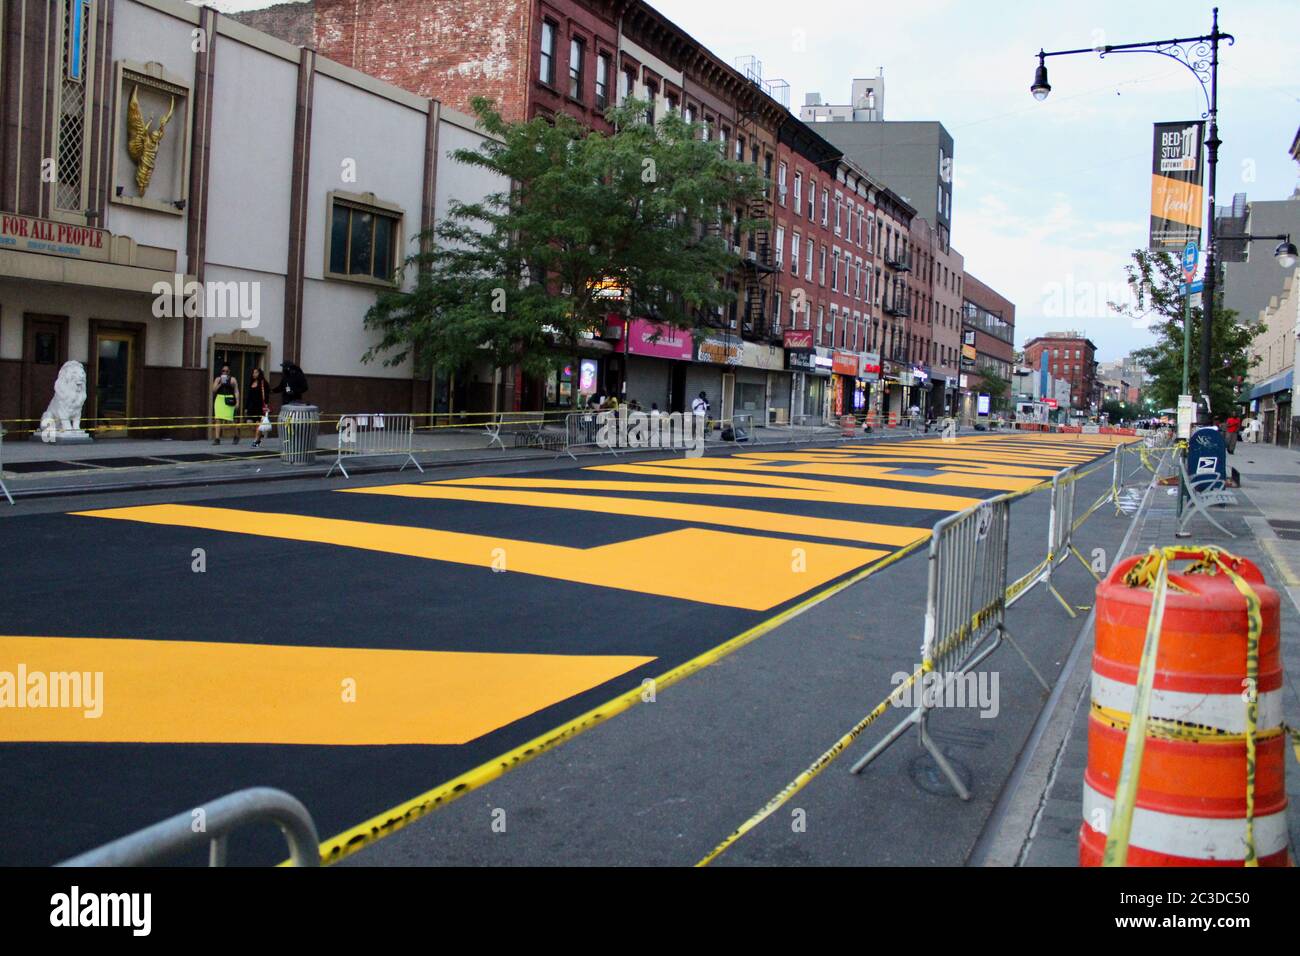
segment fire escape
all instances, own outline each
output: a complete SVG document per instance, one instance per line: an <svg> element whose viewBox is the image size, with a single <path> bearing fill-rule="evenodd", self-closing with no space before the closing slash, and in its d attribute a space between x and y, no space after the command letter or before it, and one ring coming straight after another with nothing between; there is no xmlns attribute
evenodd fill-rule
<svg viewBox="0 0 1300 956"><path fill-rule="evenodd" d="M778 276L771 236L775 208L771 170L761 167L767 150L759 144L759 121L765 100L776 96L775 84L783 81L763 82L761 61L751 56L741 58L736 65L749 84L739 98L735 123L735 136L743 138L750 155L740 159L753 162L757 171L767 177L762 194L751 199L744 210L746 218L761 224L746 232L741 250L742 262L738 279L743 285L741 304L741 332L744 339L765 342L781 342L780 316L774 316Z"/></svg>

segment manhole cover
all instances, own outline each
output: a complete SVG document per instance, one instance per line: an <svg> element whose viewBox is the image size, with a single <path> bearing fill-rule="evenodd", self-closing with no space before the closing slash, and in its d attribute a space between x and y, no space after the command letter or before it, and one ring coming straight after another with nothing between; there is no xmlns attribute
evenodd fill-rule
<svg viewBox="0 0 1300 956"><path fill-rule="evenodd" d="M918 788L932 795L958 797L950 781L929 753L924 751L909 763L908 770L909 777ZM953 757L945 748L943 754L968 791L972 790L973 776L969 768Z"/></svg>

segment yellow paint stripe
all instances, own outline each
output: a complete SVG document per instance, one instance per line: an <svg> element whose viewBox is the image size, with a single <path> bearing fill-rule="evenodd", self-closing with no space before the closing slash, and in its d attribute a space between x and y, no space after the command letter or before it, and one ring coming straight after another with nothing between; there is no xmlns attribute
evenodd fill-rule
<svg viewBox="0 0 1300 956"><path fill-rule="evenodd" d="M611 700L497 757L322 842L320 848L322 864L333 864L394 833L442 806L486 785L525 763L644 701L644 690L637 688ZM863 568L852 576L828 587L715 647L653 679L656 693L661 692L702 669L721 660L851 586L895 563L922 547L926 542L918 541Z"/></svg>
<svg viewBox="0 0 1300 956"><path fill-rule="evenodd" d="M550 508L673 520L689 523L718 525L742 529L896 546L902 546L929 536L930 532L923 528L784 514L759 510L721 507L645 499L457 487L435 484L409 484L340 489L346 493L463 501Z"/></svg>
<svg viewBox="0 0 1300 956"><path fill-rule="evenodd" d="M843 484L796 477L810 474L830 476L839 475L865 480L996 491L1017 490L1033 485L1056 472L1037 469L1017 469L1027 473L1024 477L945 470L942 475L922 476L898 474L895 467L909 467L911 463L902 463L898 466L877 464L865 465L805 465L786 467L768 467L743 464L738 468L727 459L719 459L719 465L727 470L693 472L689 477L693 479L729 481L799 487L809 490L821 490L830 495ZM587 470L661 477L669 477L651 463L646 464L597 466Z"/></svg>
<svg viewBox="0 0 1300 956"><path fill-rule="evenodd" d="M449 531L288 514L181 505L156 505L77 513L84 516L209 530L342 546L441 561L743 609L767 610L858 568L886 552L876 550L690 528L585 549Z"/></svg>
<svg viewBox="0 0 1300 956"><path fill-rule="evenodd" d="M653 661L654 657L488 653L341 648L130 639L0 636L0 670L15 674L22 663L30 683L32 674L69 673L101 675L100 716L87 718L85 707L4 708L0 741L334 745L461 745Z"/></svg>
<svg viewBox="0 0 1300 956"><path fill-rule="evenodd" d="M686 495L706 495L744 498L777 499L878 507L892 507L951 512L959 511L979 503L981 498L807 479L770 477L767 481L760 481L761 475L723 475L728 481L743 481L747 484L715 484L679 482L664 474L664 481L652 482L515 478L478 478L456 479L431 484L454 486L604 491L651 492ZM603 466L589 470L600 471L634 468L639 466Z"/></svg>
<svg viewBox="0 0 1300 956"><path fill-rule="evenodd" d="M509 751L320 843L322 862L327 865L340 861L400 830L431 812L503 776L507 773L642 702L644 693L639 689L619 696ZM714 648L674 668L654 679L656 690L663 690L740 649L875 573L899 561L922 547L925 541L919 541L861 569L850 577L833 584ZM1034 489L1001 495L996 500L1012 501L1047 487L1049 483L1042 483Z"/></svg>

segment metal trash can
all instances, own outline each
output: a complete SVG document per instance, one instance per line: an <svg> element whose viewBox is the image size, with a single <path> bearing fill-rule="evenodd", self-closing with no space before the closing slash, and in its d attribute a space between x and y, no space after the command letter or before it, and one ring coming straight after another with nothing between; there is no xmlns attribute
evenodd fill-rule
<svg viewBox="0 0 1300 956"><path fill-rule="evenodd" d="M318 406L298 404L283 406L279 414L278 427L281 443L281 462L285 464L313 464L316 458L320 422Z"/></svg>

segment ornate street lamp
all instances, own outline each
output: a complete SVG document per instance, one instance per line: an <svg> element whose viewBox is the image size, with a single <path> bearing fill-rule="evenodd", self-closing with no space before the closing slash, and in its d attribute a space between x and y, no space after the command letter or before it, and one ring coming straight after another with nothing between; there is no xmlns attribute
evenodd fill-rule
<svg viewBox="0 0 1300 956"><path fill-rule="evenodd" d="M1216 281L1214 215L1218 153L1221 142L1218 135L1217 116L1217 78L1220 42L1235 44L1235 37L1218 29L1218 7L1213 9L1212 30L1208 35L1193 37L1048 52L1040 49L1038 66L1030 89L1036 100L1044 101L1051 92L1045 61L1046 57L1093 53L1103 58L1112 53L1149 53L1164 56L1186 67L1200 83L1206 102L1206 110L1202 115L1209 120L1207 146L1209 216L1206 228L1206 269L1202 323L1200 367L1200 388L1202 395L1208 395L1210 384L1211 335ZM1278 256L1280 263L1284 258L1280 246Z"/></svg>

